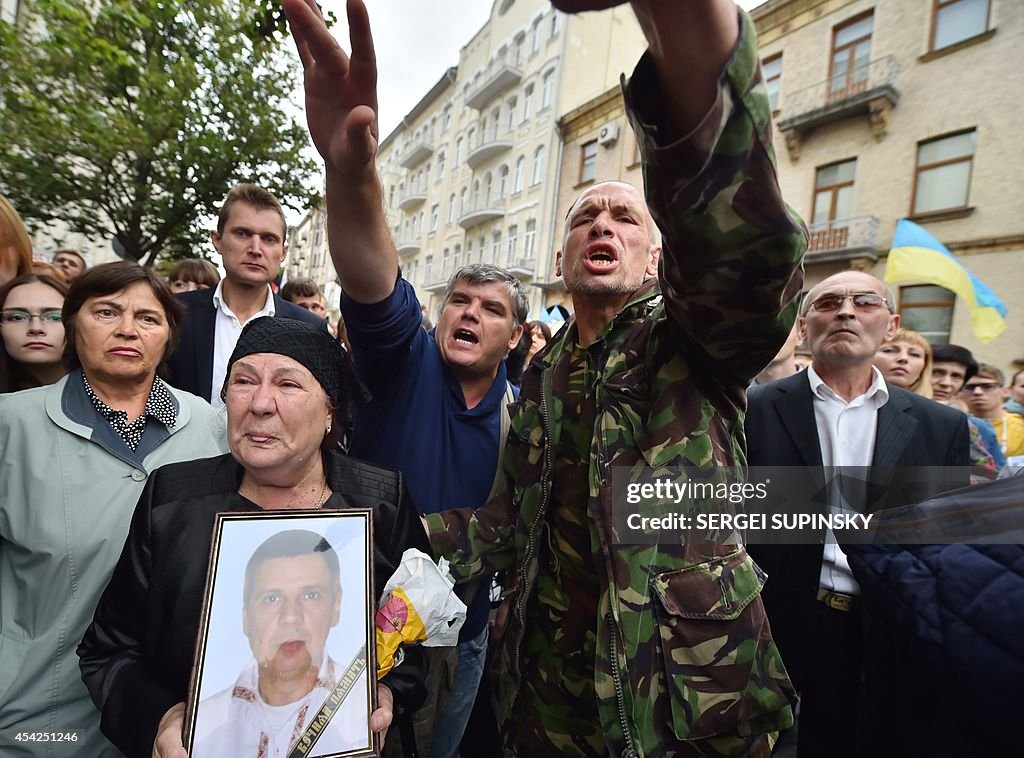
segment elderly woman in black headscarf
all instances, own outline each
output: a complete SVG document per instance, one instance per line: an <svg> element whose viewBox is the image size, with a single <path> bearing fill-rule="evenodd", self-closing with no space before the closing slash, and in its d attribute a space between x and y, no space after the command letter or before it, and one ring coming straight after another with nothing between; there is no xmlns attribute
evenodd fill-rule
<svg viewBox="0 0 1024 758"><path fill-rule="evenodd" d="M375 578L379 593L409 546L430 552L425 536L399 473L351 459L341 451L353 401L362 393L339 344L325 332L294 320L265 317L247 323L231 356L222 395L226 405L230 454L164 467L151 476L137 507L124 551L79 650L83 678L102 715L102 732L130 758L185 756L181 738L184 709L198 631L213 527L217 512L362 507L373 508ZM392 709L416 708L422 698L423 663L415 649L378 686L378 708L371 716L372 730L383 733L392 720Z"/></svg>

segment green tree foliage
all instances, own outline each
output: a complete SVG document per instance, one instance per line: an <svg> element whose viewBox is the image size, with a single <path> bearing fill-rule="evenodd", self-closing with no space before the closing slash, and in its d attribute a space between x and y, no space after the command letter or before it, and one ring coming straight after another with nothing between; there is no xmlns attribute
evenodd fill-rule
<svg viewBox="0 0 1024 758"><path fill-rule="evenodd" d="M10 198L31 227L38 228L58 219L79 233L118 241L127 258L151 265L161 252L165 258L191 257L207 249L203 219L212 216L232 184L244 181L257 183L274 192L283 203L300 211L316 199L316 169L305 128L292 101L299 69L281 29L277 0L254 3L243 0L35 0L20 28L0 22L0 191Z"/></svg>

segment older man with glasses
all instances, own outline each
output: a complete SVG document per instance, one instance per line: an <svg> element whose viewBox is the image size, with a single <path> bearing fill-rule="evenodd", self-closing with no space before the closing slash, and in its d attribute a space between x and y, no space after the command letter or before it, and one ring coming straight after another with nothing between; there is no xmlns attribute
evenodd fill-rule
<svg viewBox="0 0 1024 758"><path fill-rule="evenodd" d="M892 294L882 281L864 272L845 271L829 277L811 289L802 302L797 328L812 353L812 364L803 372L750 391L746 427L750 466L810 467L814 478L872 470L864 502L850 502L847 491L829 487L822 507L865 509L896 506L924 499L930 493L905 486L882 487L877 478L906 467L950 466L954 483L968 484L969 436L965 414L887 384L873 362L880 345L894 335L900 323ZM824 544L750 545L750 552L771 578L764 590L765 606L785 664L801 696L797 736L790 734L782 741L797 741L799 755L840 757L870 755L871 746L857 744L860 687L863 668L860 590L833 532L822 533Z"/></svg>

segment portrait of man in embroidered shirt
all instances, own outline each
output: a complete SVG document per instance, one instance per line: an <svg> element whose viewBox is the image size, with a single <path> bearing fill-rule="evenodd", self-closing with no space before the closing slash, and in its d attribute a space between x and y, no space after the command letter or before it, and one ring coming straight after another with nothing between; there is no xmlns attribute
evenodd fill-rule
<svg viewBox="0 0 1024 758"><path fill-rule="evenodd" d="M232 686L199 701L191 758L218 758L229 755L241 758L286 758L301 740L320 734L307 756L329 756L370 747L368 690L365 649L352 658L336 661L328 651L327 638L340 619L343 589L338 554L324 535L305 529L291 529L274 534L260 544L246 564L243 583L242 628L252 655ZM333 714L325 727L319 729L315 722L322 722L325 703ZM209 662L216 653L208 646L205 658Z"/></svg>

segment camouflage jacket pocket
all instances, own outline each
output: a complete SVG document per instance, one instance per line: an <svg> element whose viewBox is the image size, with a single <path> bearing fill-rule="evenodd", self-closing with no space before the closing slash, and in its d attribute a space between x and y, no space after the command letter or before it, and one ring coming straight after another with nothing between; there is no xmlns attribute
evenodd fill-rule
<svg viewBox="0 0 1024 758"><path fill-rule="evenodd" d="M767 705L750 685L761 646L759 642L766 627L764 608L758 597L766 577L742 547L723 546L721 557L683 569L659 574L651 578L651 587L661 602L654 604L659 626L659 641L665 669L665 685L670 703L673 731L679 740L697 740L728 733L741 734L747 731L748 721L755 720L761 707Z"/></svg>

